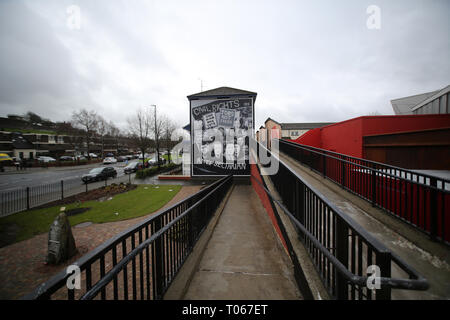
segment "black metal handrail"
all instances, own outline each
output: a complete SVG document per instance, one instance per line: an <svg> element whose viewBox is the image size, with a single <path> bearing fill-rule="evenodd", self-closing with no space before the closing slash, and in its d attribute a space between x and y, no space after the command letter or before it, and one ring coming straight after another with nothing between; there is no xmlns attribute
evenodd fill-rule
<svg viewBox="0 0 450 320"><path fill-rule="evenodd" d="M119 294L123 300L134 299L161 299L178 271L182 266L208 221L215 210L232 184L232 175L221 179L204 188L195 194L169 207L154 214L149 218L114 237L99 246L73 263L80 268L82 286L80 290L67 288L66 283L71 275L63 270L39 286L32 292L23 297L23 299L68 299L91 298L95 289L96 294L100 293L100 299L120 299ZM112 283L108 287L104 286L96 290L106 279L110 279L112 274ZM112 270L117 270L121 265L122 281L117 273L111 274ZM131 260L131 271L128 265Z"/></svg>
<svg viewBox="0 0 450 320"><path fill-rule="evenodd" d="M330 151L297 144L289 141L279 140L280 151L288 155L349 191L370 202L375 207L379 208L424 232L433 238L448 245L450 240L450 226L448 214L450 210L450 190L446 190L450 180L409 170L372 161L349 156Z"/></svg>
<svg viewBox="0 0 450 320"><path fill-rule="evenodd" d="M329 155L333 155L339 159L349 159L348 161L352 163L362 162L367 163L366 167L373 169L384 170L395 170L416 176L421 177L425 179L436 179L441 182L441 185L446 184L444 183L450 184L450 179L435 176L400 167L379 162L360 158L328 150L306 145L299 144L288 140L284 140L278 139L279 142L295 146L299 146L305 149L309 149L318 153L323 153ZM404 179L411 180L411 179L404 178ZM443 186L442 189L446 189Z"/></svg>
<svg viewBox="0 0 450 320"><path fill-rule="evenodd" d="M225 187L227 182L230 182L231 176L229 176L222 179L220 184L218 185L206 195L183 213L174 219L133 250L115 266L94 286L82 296L81 300L90 300L96 297L100 291L106 287L121 270L140 253L166 234L184 218L195 213L195 209L199 208L210 197L221 188ZM206 226L209 219L206 219L201 225L201 231ZM208 212L208 214L212 214L214 212ZM158 261L154 262L158 264Z"/></svg>
<svg viewBox="0 0 450 320"><path fill-rule="evenodd" d="M277 203L296 226L299 235L310 255L322 280L330 295L338 299L371 299L374 294L376 299L391 299L391 289L427 290L429 283L410 266L373 237L302 178L285 163L264 147L257 143L258 155L261 147L270 155L270 160L278 162L278 172L269 176L281 198L282 202L275 198L266 187L260 184L270 198ZM380 267L381 275L380 279L381 288L373 293L366 285L368 278L365 267L371 266L373 263ZM409 279L393 278L391 274L392 265L395 265L407 275Z"/></svg>

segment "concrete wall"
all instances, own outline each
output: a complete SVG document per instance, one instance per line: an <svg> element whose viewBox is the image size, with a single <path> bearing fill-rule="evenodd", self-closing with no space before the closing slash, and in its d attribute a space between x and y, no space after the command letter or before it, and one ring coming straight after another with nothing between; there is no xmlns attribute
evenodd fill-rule
<svg viewBox="0 0 450 320"><path fill-rule="evenodd" d="M272 120L269 120L265 122L266 133L267 137L267 144L270 149L270 142L273 137L273 135L277 135L278 138L281 138L281 126L277 123ZM273 129L279 131L276 133L272 132Z"/></svg>
<svg viewBox="0 0 450 320"><path fill-rule="evenodd" d="M20 152L23 152L23 158L26 159L30 159L30 153L33 153L33 159L36 159L36 150L34 149L14 149L14 158L15 156L18 160L20 157Z"/></svg>

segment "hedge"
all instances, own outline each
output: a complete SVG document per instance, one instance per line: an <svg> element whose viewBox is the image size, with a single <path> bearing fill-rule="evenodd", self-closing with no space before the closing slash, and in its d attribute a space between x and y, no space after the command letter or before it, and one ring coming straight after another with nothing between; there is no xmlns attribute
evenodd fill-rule
<svg viewBox="0 0 450 320"><path fill-rule="evenodd" d="M180 165L173 163L169 163L171 164L162 165L159 171L158 170L158 166L154 166L152 167L137 171L136 174L135 178L139 179L143 179L154 175L158 173L161 173L166 172L175 168Z"/></svg>

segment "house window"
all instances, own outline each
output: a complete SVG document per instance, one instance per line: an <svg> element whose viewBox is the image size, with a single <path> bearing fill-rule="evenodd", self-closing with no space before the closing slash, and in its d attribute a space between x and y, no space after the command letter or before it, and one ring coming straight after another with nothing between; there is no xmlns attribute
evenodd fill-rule
<svg viewBox="0 0 450 320"><path fill-rule="evenodd" d="M55 136L49 135L48 138L48 142L51 143L55 143Z"/></svg>
<svg viewBox="0 0 450 320"><path fill-rule="evenodd" d="M58 143L64 143L64 139L63 138L65 137L61 136L58 136Z"/></svg>
<svg viewBox="0 0 450 320"><path fill-rule="evenodd" d="M291 131L291 136L297 136L298 135L298 131Z"/></svg>

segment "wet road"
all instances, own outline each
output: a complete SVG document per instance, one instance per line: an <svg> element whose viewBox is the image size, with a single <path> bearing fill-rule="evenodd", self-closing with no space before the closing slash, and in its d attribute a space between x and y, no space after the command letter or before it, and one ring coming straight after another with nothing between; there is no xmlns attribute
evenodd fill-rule
<svg viewBox="0 0 450 320"><path fill-rule="evenodd" d="M82 185L81 177L92 169L98 167L111 166L115 168L119 177L123 176L124 172L123 170L126 164L123 161L118 163L109 165L104 165L100 163L82 166L63 168L65 167L57 167L45 169L39 168L28 168L24 171L6 173L0 174L0 191L10 190L19 188L30 187L56 182L69 180L74 181L79 180L79 184Z"/></svg>

